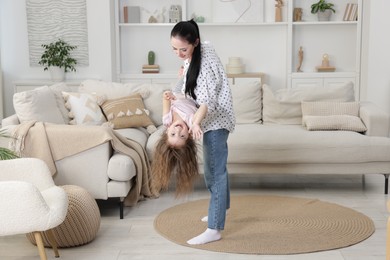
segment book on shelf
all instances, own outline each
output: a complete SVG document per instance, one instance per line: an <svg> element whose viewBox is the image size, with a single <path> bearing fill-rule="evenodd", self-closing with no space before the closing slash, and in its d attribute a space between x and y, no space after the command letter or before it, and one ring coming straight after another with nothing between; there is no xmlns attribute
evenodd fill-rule
<svg viewBox="0 0 390 260"><path fill-rule="evenodd" d="M347 3L344 14L343 19L343 21L356 21L357 19L358 8L358 4L351 3Z"/></svg>
<svg viewBox="0 0 390 260"><path fill-rule="evenodd" d="M159 65L143 65L142 68L142 73L159 73Z"/></svg>
<svg viewBox="0 0 390 260"><path fill-rule="evenodd" d="M124 6L123 9L123 21L124 23L128 23L128 6Z"/></svg>
<svg viewBox="0 0 390 260"><path fill-rule="evenodd" d="M123 22L126 23L139 23L140 21L140 7L138 6L124 6L123 9Z"/></svg>
<svg viewBox="0 0 390 260"><path fill-rule="evenodd" d="M351 5L351 3L347 3L344 14L343 19L343 21L348 21L348 15L350 11Z"/></svg>
<svg viewBox="0 0 390 260"><path fill-rule="evenodd" d="M351 14L350 21L355 21L357 20L358 6L357 4L353 4L352 10Z"/></svg>

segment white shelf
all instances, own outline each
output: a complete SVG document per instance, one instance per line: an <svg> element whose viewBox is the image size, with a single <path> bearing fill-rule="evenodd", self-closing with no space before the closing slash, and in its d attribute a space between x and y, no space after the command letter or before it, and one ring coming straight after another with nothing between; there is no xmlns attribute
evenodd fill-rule
<svg viewBox="0 0 390 260"><path fill-rule="evenodd" d="M315 25L331 26L338 25L356 25L359 23L356 21L328 21L324 22L312 21L302 21L300 22L293 22L292 24L295 26Z"/></svg>
<svg viewBox="0 0 390 260"><path fill-rule="evenodd" d="M330 21L317 21L316 15L310 13L310 7L316 0L284 0L282 22L274 22L275 8L275 0L255 0L251 3L263 3L260 13L261 19L247 19L246 21L230 22L232 15L228 12L220 11L221 4L207 0L167 0L163 2L159 0L116 0L116 8L117 78L122 81L165 81L174 80L176 72L181 64L180 60L176 58L169 43L169 34L175 23L147 23L147 17L140 18L143 23L120 23L120 9L124 4L141 6L151 10L180 3L183 7L182 20L187 20L193 12L206 18L206 23L198 23L201 33L202 40L208 40L215 46L223 64L227 64L229 57L241 57L245 66L245 71L261 71L267 75L266 84L285 87L300 86L299 82L312 81L316 79L326 85L333 80L337 82L344 80L353 80L357 92L360 88L360 68L362 17L362 0L339 0L334 2L336 11L332 16ZM148 74L141 74L141 66L147 62L146 55L149 50L156 51L156 64L160 65L160 73L156 75ZM358 3L358 21L342 21L346 3ZM316 72L315 67L321 64L322 56L326 52L330 58L330 65L336 67L336 72ZM302 67L303 72L297 73L296 69L298 64L298 49L303 46L304 55ZM295 6L303 9L303 21L293 22L293 12ZM230 2L225 2L223 6L228 6Z"/></svg>

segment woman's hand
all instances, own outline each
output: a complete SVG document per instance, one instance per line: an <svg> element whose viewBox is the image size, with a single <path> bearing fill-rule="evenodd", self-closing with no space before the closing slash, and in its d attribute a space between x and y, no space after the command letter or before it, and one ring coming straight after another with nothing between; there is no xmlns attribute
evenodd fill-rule
<svg viewBox="0 0 390 260"><path fill-rule="evenodd" d="M181 66L178 72L178 77L181 78L183 76L184 72L184 66Z"/></svg>
<svg viewBox="0 0 390 260"><path fill-rule="evenodd" d="M199 124L193 124L191 130L190 128L190 132L195 140L197 140L201 139L202 135L203 135L203 133Z"/></svg>

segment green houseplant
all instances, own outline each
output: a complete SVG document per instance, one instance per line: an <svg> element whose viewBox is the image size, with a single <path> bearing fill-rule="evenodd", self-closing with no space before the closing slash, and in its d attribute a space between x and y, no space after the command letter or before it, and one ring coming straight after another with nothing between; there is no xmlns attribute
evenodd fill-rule
<svg viewBox="0 0 390 260"><path fill-rule="evenodd" d="M319 0L318 2L311 5L311 13L313 14L317 14L318 16L318 20L321 21L328 21L330 17L331 13L331 12L335 13L334 4L332 3L327 2L324 0Z"/></svg>
<svg viewBox="0 0 390 260"><path fill-rule="evenodd" d="M2 147L0 147L0 160L6 160L18 158L18 157L14 152L9 149ZM4 130L0 130L0 138L11 138L6 134Z"/></svg>
<svg viewBox="0 0 390 260"><path fill-rule="evenodd" d="M58 79L61 80L64 78L64 73L70 71L76 71L75 65L77 64L77 60L71 57L71 51L77 48L77 46L73 46L61 39L58 40L49 44L42 44L44 51L41 57L41 59L38 63L44 66L44 70L50 70L52 74L51 68L57 68L57 73L60 73L60 75L54 77L59 77ZM52 80L57 81L57 78ZM53 78L53 73L52 76Z"/></svg>

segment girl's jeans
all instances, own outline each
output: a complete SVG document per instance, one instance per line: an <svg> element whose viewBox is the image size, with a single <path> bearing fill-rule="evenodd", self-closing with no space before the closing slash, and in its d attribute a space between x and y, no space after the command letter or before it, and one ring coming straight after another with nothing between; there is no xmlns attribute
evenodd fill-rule
<svg viewBox="0 0 390 260"><path fill-rule="evenodd" d="M229 135L229 131L225 129L220 129L216 130L212 130L205 133L203 139L204 174L205 182L207 187L211 194L208 212L208 228L219 230L223 230L225 224L226 210L230 208L230 195L228 175L226 166L227 162L228 152L227 140Z"/></svg>

